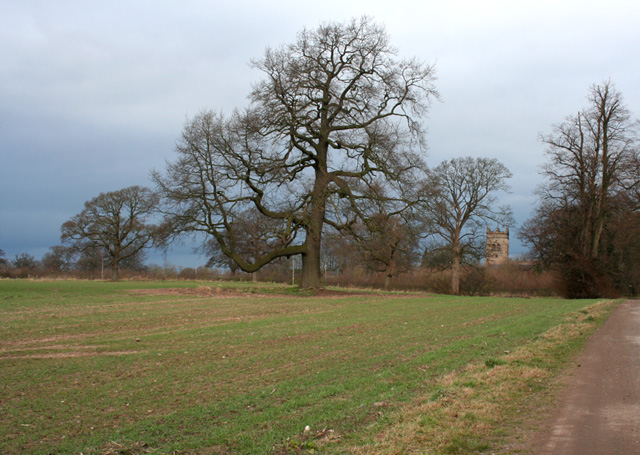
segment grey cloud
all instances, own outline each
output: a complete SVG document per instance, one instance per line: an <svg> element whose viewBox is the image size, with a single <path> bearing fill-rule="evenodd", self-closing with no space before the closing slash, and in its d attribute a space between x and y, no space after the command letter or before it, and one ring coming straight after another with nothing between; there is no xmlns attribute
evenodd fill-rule
<svg viewBox="0 0 640 455"><path fill-rule="evenodd" d="M260 57L266 46L276 47L295 39L296 32L325 20L344 20L367 13L384 24L402 55L436 63L443 102L434 105L427 121L430 165L454 156L473 155L499 158L514 172L513 193L504 199L513 205L519 222L526 220L534 202L533 190L539 181L535 168L545 159L537 135L582 107L588 86L611 76L632 111L640 109L640 87L636 81L640 66L635 56L640 45L640 5L633 1L617 0L604 4L594 1L484 2L455 0L447 2L409 0L404 2L327 0L319 12L316 4L288 0L220 2L200 0L186 2L128 1L94 2L67 0L57 2L27 0L3 3L0 19L0 181L0 246L10 257L25 250L37 256L58 241L60 223L82 210L82 203L100 193L135 184L149 185L148 175L151 168L162 168L165 159L170 157L185 120L205 107L227 112L245 106L252 82L261 76L249 66L250 59Z"/></svg>

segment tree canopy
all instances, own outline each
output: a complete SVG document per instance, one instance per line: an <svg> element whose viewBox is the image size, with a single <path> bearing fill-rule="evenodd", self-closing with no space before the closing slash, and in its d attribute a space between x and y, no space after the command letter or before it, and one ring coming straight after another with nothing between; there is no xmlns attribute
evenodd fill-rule
<svg viewBox="0 0 640 455"><path fill-rule="evenodd" d="M108 260L112 268L112 280L118 280L119 267L122 261L132 260L141 254L144 248L152 246L158 232L157 226L149 222L150 216L157 210L158 196L146 187L132 186L121 190L103 193L89 201L85 202L85 209L63 224L61 228L61 239L63 243L69 244L74 250L96 256L96 252Z"/></svg>
<svg viewBox="0 0 640 455"><path fill-rule="evenodd" d="M301 254L303 267L301 287L320 287L320 250L323 231L327 226L338 229L342 227L330 201L339 199L350 204L356 213L367 196L367 188L382 181L394 188L415 180L424 169L421 154L424 144L423 118L432 99L436 97L434 67L416 60L399 59L384 29L365 17L345 23L326 23L315 29L301 31L294 43L275 49L268 48L262 58L254 61L252 65L266 76L252 88L249 107L228 117L206 109L186 123L177 149L178 159L168 164L165 175L155 171L154 178L166 201L164 209L174 232L204 232L216 239L223 253L248 272L255 271L276 258ZM268 250L247 255L245 246L236 232L244 225L238 222L249 210L255 210L256 219L267 225L275 219L277 228L260 244L269 246Z"/></svg>

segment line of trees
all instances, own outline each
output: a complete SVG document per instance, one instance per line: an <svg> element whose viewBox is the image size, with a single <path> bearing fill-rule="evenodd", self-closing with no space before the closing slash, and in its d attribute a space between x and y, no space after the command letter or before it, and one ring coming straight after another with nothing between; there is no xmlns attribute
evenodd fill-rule
<svg viewBox="0 0 640 455"><path fill-rule="evenodd" d="M419 266L451 269L450 292L459 294L461 275L466 266L479 264L484 252L484 234L486 225L514 226L510 207L498 205L498 194L509 191L510 171L496 159L464 157L446 160L431 169L424 163L425 137L422 121L432 101L438 99L434 65L398 57L384 29L366 17L345 23L330 23L300 32L295 43L266 51L253 65L265 75L252 89L249 106L228 116L206 109L187 121L176 149L177 157L162 171L151 172L156 190L135 186L103 194L85 203L85 209L62 225L62 245L54 247L42 260L54 268L107 265L117 281L120 268L141 265L147 248L164 247L182 236L196 234L205 239L202 248L210 259L208 265L252 273L267 268L286 268L291 258L301 257L300 285L304 288L321 288L323 272L357 266L383 275L387 288L395 277ZM587 106L541 137L549 162L541 169L546 182L539 189L540 202L532 218L518 232L539 267L557 271L567 297L589 297L619 293L636 293L640 283L640 165L637 126L611 81L590 87ZM11 266L0 254L0 268ZM29 262L26 256L13 262Z"/></svg>
<svg viewBox="0 0 640 455"><path fill-rule="evenodd" d="M107 262L116 281L122 263L139 261L145 248L167 244L181 236L197 233L206 235L204 250L210 254L210 264L253 272L296 256L301 257L301 288L321 288L322 263L331 239L337 239L354 257L349 259L384 275L387 287L393 278L420 263L425 238L441 236L436 248L451 250L455 276L451 292L459 292L459 268L468 247L479 248L477 235L471 233L481 221L496 219L498 211L492 209L494 191L505 189L509 173L497 160L458 159L430 171L424 162L425 136L422 123L432 101L438 99L434 66L415 59L401 59L390 43L385 29L366 17L343 23L326 23L313 30L302 30L294 43L267 51L252 64L266 76L252 88L249 106L228 116L206 109L187 122L176 150L178 157L163 172L152 172L157 192L136 186L102 194L86 203L84 210L62 225L62 245L51 252L61 268L70 260ZM456 194L445 194L448 172L459 187ZM156 213L163 213L163 222L150 223ZM466 175L453 176L457 168Z"/></svg>

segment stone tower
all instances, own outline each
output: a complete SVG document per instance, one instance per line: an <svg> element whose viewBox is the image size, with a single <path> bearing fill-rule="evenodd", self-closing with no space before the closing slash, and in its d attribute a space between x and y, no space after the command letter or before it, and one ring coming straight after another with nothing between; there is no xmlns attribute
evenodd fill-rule
<svg viewBox="0 0 640 455"><path fill-rule="evenodd" d="M486 236L486 264L488 265L501 264L507 262L509 258L509 228L507 227L505 231L500 231L497 227L494 232L487 227Z"/></svg>

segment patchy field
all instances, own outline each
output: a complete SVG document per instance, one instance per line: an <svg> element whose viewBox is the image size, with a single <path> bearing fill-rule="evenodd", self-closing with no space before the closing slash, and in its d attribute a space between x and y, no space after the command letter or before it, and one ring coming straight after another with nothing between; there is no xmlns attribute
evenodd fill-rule
<svg viewBox="0 0 640 455"><path fill-rule="evenodd" d="M305 296L285 286L181 282L164 282L0 281L0 454L263 454L324 453L479 453L502 448L521 418L520 409L535 402L586 337L604 318L614 302L484 298L331 291Z"/></svg>

